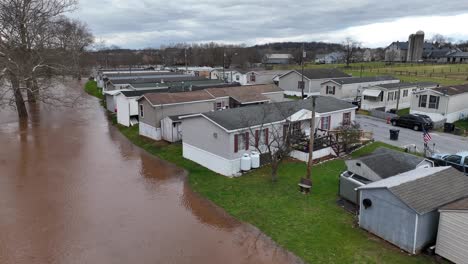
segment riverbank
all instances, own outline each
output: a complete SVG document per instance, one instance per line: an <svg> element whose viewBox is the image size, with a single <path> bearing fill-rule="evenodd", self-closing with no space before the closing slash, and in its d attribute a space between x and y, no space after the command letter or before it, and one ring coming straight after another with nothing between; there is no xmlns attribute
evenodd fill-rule
<svg viewBox="0 0 468 264"><path fill-rule="evenodd" d="M399 250L362 230L357 227L355 216L346 212L336 204L338 187L338 176L345 168L344 161L339 159L320 164L314 167L313 172L314 188L311 195L305 196L299 193L297 189L297 182L304 174L307 166L303 163L292 160L285 161L279 169L279 177L277 182L271 183L268 167L264 167L241 177L232 179L221 176L197 164L182 157L182 144L170 144L163 142L158 142L139 136L137 126L128 128L118 125L113 118L111 122L132 142L152 154L186 169L189 174L188 181L192 189L226 210L232 216L240 220L254 225L284 248L289 250L309 263L431 263L432 259L424 256L409 256ZM367 154L378 147L387 145L378 142L367 146L354 153L354 157Z"/></svg>

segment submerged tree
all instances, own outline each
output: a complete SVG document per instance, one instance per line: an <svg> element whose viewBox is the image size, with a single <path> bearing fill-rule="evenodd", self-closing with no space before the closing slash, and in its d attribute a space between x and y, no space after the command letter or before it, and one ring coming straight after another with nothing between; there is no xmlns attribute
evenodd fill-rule
<svg viewBox="0 0 468 264"><path fill-rule="evenodd" d="M59 102L59 98L51 98L54 93L44 92L51 87L50 78L57 74L69 74L77 61L65 60L64 54L77 57L83 49L83 42L76 43L77 35L86 35L86 44L89 36L78 32L85 27L81 23L73 22L74 29L68 36L68 44L66 52L61 48L58 42L59 36L58 26L64 21L63 14L73 10L76 5L76 0L0 0L0 74L8 79L9 86L2 84L5 95L10 94L6 101L16 108L20 118L26 118L28 114L24 103L29 102L41 101L46 103ZM23 96L24 92L27 96L25 100Z"/></svg>

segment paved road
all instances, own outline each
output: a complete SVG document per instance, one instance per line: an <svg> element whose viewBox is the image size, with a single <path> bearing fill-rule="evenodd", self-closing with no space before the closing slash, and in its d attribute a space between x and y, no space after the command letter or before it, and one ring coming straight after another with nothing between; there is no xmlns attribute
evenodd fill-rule
<svg viewBox="0 0 468 264"><path fill-rule="evenodd" d="M423 151L423 141L422 132L404 128L398 127L400 130L398 141L393 141L389 139L389 129L394 127L383 120L368 116L356 115L356 121L361 124L361 128L366 131L370 131L374 133L374 137L376 141L381 141L395 146L402 147L409 144L416 144L418 150ZM468 138L437 132L430 132L433 140L428 144L432 148L434 142L436 152L451 153L455 153L461 151L468 151Z"/></svg>

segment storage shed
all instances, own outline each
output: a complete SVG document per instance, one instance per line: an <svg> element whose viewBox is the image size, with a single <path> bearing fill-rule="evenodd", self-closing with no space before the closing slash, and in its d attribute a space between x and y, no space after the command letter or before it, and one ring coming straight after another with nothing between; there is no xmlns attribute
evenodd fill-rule
<svg viewBox="0 0 468 264"><path fill-rule="evenodd" d="M468 198L462 199L447 205L439 209L440 215L438 234L437 236L436 253L437 254L457 264L468 264Z"/></svg>
<svg viewBox="0 0 468 264"><path fill-rule="evenodd" d="M439 219L438 208L467 196L468 189L468 177L452 167L434 167L430 168L420 168L369 184L358 188L360 197L359 226L410 253L417 254L426 247L435 244Z"/></svg>
<svg viewBox="0 0 468 264"><path fill-rule="evenodd" d="M182 140L182 135L181 122L180 115L175 115L177 116L168 116L162 119L161 122L161 138L165 140L172 143Z"/></svg>

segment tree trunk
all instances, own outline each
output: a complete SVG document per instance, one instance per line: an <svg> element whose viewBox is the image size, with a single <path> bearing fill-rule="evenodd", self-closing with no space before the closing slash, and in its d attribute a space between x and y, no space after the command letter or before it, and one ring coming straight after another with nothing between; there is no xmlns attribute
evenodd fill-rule
<svg viewBox="0 0 468 264"><path fill-rule="evenodd" d="M34 93L34 85L32 81L31 80L27 80L26 82L27 94L28 103L35 103L36 101L36 97Z"/></svg>
<svg viewBox="0 0 468 264"><path fill-rule="evenodd" d="M278 160L277 162L276 158L272 158L271 165L271 176L272 182L276 182L277 180Z"/></svg>
<svg viewBox="0 0 468 264"><path fill-rule="evenodd" d="M27 119L28 115L25 103L19 85L19 81L17 77L13 74L10 75L10 80L12 87L15 99L16 109L17 109L18 117L21 119L19 120L23 120Z"/></svg>

